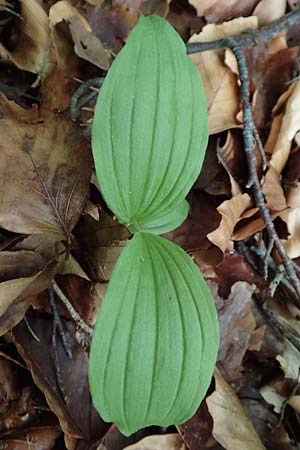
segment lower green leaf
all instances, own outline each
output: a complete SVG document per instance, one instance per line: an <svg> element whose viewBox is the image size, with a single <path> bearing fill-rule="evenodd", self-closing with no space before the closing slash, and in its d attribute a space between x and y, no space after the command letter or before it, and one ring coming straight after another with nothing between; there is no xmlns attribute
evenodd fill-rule
<svg viewBox="0 0 300 450"><path fill-rule="evenodd" d="M216 310L209 290L200 272L191 259L181 248L163 238L147 233L137 233L127 245L116 265L102 306L99 312L93 338L90 355L89 380L93 403L104 420L115 422L123 434L128 435L145 426L154 425L167 426L184 422L193 415L205 395L210 383L217 355L219 335Z"/></svg>

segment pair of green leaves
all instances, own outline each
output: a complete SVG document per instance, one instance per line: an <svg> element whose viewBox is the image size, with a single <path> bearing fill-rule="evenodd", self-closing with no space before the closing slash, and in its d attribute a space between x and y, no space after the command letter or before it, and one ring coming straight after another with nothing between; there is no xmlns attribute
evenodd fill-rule
<svg viewBox="0 0 300 450"><path fill-rule="evenodd" d="M113 272L106 296L98 315L90 353L89 378L93 403L104 420L115 422L123 433L128 435L140 428L149 425L166 426L183 422L192 416L205 394L210 382L218 348L218 330L217 317L213 300L201 274L188 255L176 245L156 235L174 229L182 223L189 211L185 197L199 173L203 161L208 135L206 103L201 81L197 70L186 56L184 44L171 26L160 17L141 18L130 35L127 43L113 64L99 95L95 112L92 136L92 144L97 176L105 200L120 222L126 225L134 234L121 255Z"/></svg>

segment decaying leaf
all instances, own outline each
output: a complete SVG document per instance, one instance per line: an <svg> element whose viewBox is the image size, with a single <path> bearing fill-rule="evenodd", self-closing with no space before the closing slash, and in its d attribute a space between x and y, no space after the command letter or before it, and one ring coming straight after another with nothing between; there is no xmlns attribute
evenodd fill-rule
<svg viewBox="0 0 300 450"><path fill-rule="evenodd" d="M82 218L77 228L77 234L84 245L87 253L87 258L98 281L109 281L113 268L123 249L130 235L127 229L123 226L119 224L117 220L102 212L101 211L99 222L90 217L86 216Z"/></svg>
<svg viewBox="0 0 300 450"><path fill-rule="evenodd" d="M88 354L75 340L75 327L71 322L63 321L66 335L72 351L73 357L69 358L64 349L60 338L56 339L55 349L53 345L53 325L52 320L41 318L36 314L28 314L28 321L35 334L39 339L39 343L22 321L12 332L18 350L30 370L35 383L45 396L50 409L55 413L59 420L61 428L65 434L67 440L73 438L94 442L103 436L109 426L102 421L92 406L89 392L87 376Z"/></svg>
<svg viewBox="0 0 300 450"><path fill-rule="evenodd" d="M179 434L166 434L168 435L148 436L140 441L132 445L125 447L124 450L166 450L164 449L173 450L184 450L184 445L181 438Z"/></svg>
<svg viewBox="0 0 300 450"><path fill-rule="evenodd" d="M244 16L250 15L253 9L259 0L190 0L190 2L196 9L199 16L204 15L209 22L222 22L231 19L235 17Z"/></svg>
<svg viewBox="0 0 300 450"><path fill-rule="evenodd" d="M255 431L251 422L247 416L238 398L229 385L219 372L215 371L214 376L216 384L216 391L206 400L209 411L214 421L213 434L216 439L225 449L232 450L265 450L265 448Z"/></svg>
<svg viewBox="0 0 300 450"><path fill-rule="evenodd" d="M89 193L89 181L91 173L91 161L88 148L78 130L72 123L61 115L49 112L36 123L29 123L33 115L31 111L27 112L27 122L19 120L24 112L21 107L8 100L1 93L0 102L0 133L5 134L6 139L0 142L0 189L3 194L0 200L0 225L4 228L20 233L55 234L58 239L68 239L83 209Z"/></svg>
<svg viewBox="0 0 300 450"><path fill-rule="evenodd" d="M26 428L22 430L16 431L9 433L1 433L1 445L3 449L8 450L29 450L27 449L36 450L52 450L56 440L61 433L61 431L58 426L35 426L37 427Z"/></svg>
<svg viewBox="0 0 300 450"><path fill-rule="evenodd" d="M280 177L272 165L268 170L264 177L264 179L262 184L262 188L267 204L271 211L281 211L287 208L287 204L285 195L282 187L280 181Z"/></svg>
<svg viewBox="0 0 300 450"><path fill-rule="evenodd" d="M259 26L263 26L268 24L278 19L284 15L286 8L286 0L274 0L271 2L268 0L261 0L253 11L253 15L258 17Z"/></svg>
<svg viewBox="0 0 300 450"><path fill-rule="evenodd" d="M238 372L242 370L242 360L249 346L250 338L256 327L256 323L251 309L252 301L252 295L256 286L240 281L236 283L232 286L230 296L225 300L218 299L217 304L220 327L220 344L218 356L218 360L225 372L228 380L238 377Z"/></svg>
<svg viewBox="0 0 300 450"><path fill-rule="evenodd" d="M270 148L270 144L266 143L266 149L271 155L270 163L280 175L288 159L291 147L291 142L300 128L300 81L293 84L288 91L289 97L287 100L286 98L285 92L278 101L275 110L278 109L278 103L281 107L283 101L286 101L285 109L280 126L274 147Z"/></svg>
<svg viewBox="0 0 300 450"><path fill-rule="evenodd" d="M47 77L54 67L53 55L51 49L51 44L49 32L49 26L47 14L38 0L22 0L20 14L21 18L17 17L17 30L16 32L17 40L12 50L6 49L0 42L0 51L1 59L10 61L20 69L38 74L41 80Z"/></svg>
<svg viewBox="0 0 300 450"><path fill-rule="evenodd" d="M239 90L236 75L224 64L224 52L222 51L209 51L189 56L196 65L201 75L203 81L208 108L208 114L210 135L240 125L236 117L240 109L239 100ZM192 36L189 42L206 42L228 36L239 34L248 29L257 29L257 17L250 17L236 19L219 25L209 24L204 27L200 34Z"/></svg>
<svg viewBox="0 0 300 450"><path fill-rule="evenodd" d="M57 47L61 46L64 39L60 30L59 32L59 24L67 23L74 43L74 49L77 55L82 58L103 69L107 70L110 65L110 59L109 54L105 49L101 41L93 32L89 24L84 17L80 14L78 10L68 2L64 0L60 0L53 5L50 9L49 14L50 25L54 40Z"/></svg>
<svg viewBox="0 0 300 450"><path fill-rule="evenodd" d="M235 226L244 211L251 207L251 199L249 195L245 193L246 194L239 194L229 200L225 200L217 209L221 216L221 221L217 229L211 232L207 236L207 238L224 252L227 247Z"/></svg>

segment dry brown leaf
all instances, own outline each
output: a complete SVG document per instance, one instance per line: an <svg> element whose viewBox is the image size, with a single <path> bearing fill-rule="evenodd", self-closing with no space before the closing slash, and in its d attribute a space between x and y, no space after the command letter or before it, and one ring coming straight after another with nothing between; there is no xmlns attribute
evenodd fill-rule
<svg viewBox="0 0 300 450"><path fill-rule="evenodd" d="M229 200L224 201L216 210L221 214L221 221L217 229L208 234L207 237L212 243L220 248L224 253L232 236L234 228L236 224L240 218L243 212L251 206L251 200L250 196L246 193L242 194L239 194Z"/></svg>
<svg viewBox="0 0 300 450"><path fill-rule="evenodd" d="M218 442L227 450L265 450L265 448L255 431L252 424L238 398L229 385L219 372L215 371L214 376L216 385L216 389L214 393L206 399L209 411L214 420L213 435Z"/></svg>
<svg viewBox="0 0 300 450"><path fill-rule="evenodd" d="M273 211L281 211L287 208L287 204L285 196L283 189L281 185L279 176L275 169L271 165L264 177L262 188L263 192L265 196L268 207Z"/></svg>
<svg viewBox="0 0 300 450"><path fill-rule="evenodd" d="M254 332L256 327L256 322L251 310L252 302L252 295L256 286L240 281L232 286L230 296L225 300L217 296L216 301L220 327L220 344L218 356L218 362L226 374L227 380L233 380L238 377L239 373L242 369L242 362L245 354L248 349L250 338Z"/></svg>
<svg viewBox="0 0 300 450"><path fill-rule="evenodd" d="M17 431L14 430L10 433L3 433L1 437L1 447L6 450L52 450L56 440L61 433L60 427L56 426L35 426L37 427L27 428Z"/></svg>
<svg viewBox="0 0 300 450"><path fill-rule="evenodd" d="M93 407L89 391L87 374L88 366L88 358L87 351L75 341L75 325L69 321L62 319L66 338L71 348L73 358L68 357L61 342L61 338L57 337L55 350L53 346L53 321L42 317L37 313L28 314L28 321L35 334L39 339L39 343L32 335L25 324L21 322L12 331L14 341L18 351L24 360L32 375L34 381L44 395L50 408L59 419L60 425L67 438L73 438L84 439L91 444L102 438L110 425L103 422ZM58 363L60 368L60 382L58 381L57 370ZM59 386L63 386L62 391Z"/></svg>
<svg viewBox="0 0 300 450"><path fill-rule="evenodd" d="M240 109L239 92L236 75L224 64L224 51L209 51L189 56L196 65L201 75L204 85L208 109L209 129L211 135L240 125L237 121L236 116ZM198 35L194 34L188 42L206 42L231 35L239 34L248 29L257 29L257 18L253 17L236 19L219 25L211 24L206 25Z"/></svg>
<svg viewBox="0 0 300 450"><path fill-rule="evenodd" d="M54 4L50 9L49 13L50 27L56 47L58 48L62 46L61 40L62 36L56 28L63 22L67 22L74 44L74 50L78 56L105 70L108 70L110 63L110 58L108 53L103 46L101 41L93 32L89 24L85 19L78 11L78 10L65 0L61 0Z"/></svg>
<svg viewBox="0 0 300 450"><path fill-rule="evenodd" d="M180 450L184 450L184 445L182 440L179 434L168 434L166 435L158 435L148 436L144 438L138 442L132 445L124 447L124 450Z"/></svg>
<svg viewBox="0 0 300 450"><path fill-rule="evenodd" d="M294 10L298 8L299 8L300 4L300 0L287 0L288 3L291 9Z"/></svg>
<svg viewBox="0 0 300 450"><path fill-rule="evenodd" d="M51 270L45 268L46 259L40 255L29 251L20 251L10 252L4 251L0 253L0 286L0 335L4 334L23 319L25 313L33 297L48 287L51 281Z"/></svg>
<svg viewBox="0 0 300 450"><path fill-rule="evenodd" d="M17 27L16 33L17 41L13 50L9 51L0 42L0 54L2 59L10 61L20 69L38 74L41 81L47 77L54 67L53 55L51 49L51 44L49 36L49 27L48 18L46 13L38 0L23 0L21 3L21 9L20 14L23 18L22 22L19 18L16 19Z"/></svg>
<svg viewBox="0 0 300 450"><path fill-rule="evenodd" d="M291 147L291 143L296 134L300 129L300 81L293 84L289 89L288 92L290 96L287 100L283 117L280 126L274 147L270 148L270 144L266 143L267 150L272 153L270 163L280 175L285 166L289 156ZM284 93L278 101L275 110L276 112L278 105L282 106L282 96L286 101L286 96Z"/></svg>
<svg viewBox="0 0 300 450"><path fill-rule="evenodd" d="M0 133L5 134L6 139L0 143L0 189L3 194L0 200L0 225L9 230L21 233L48 233L57 235L57 239L66 239L76 224L88 198L89 190L89 181L91 173L91 162L89 150L78 129L62 115L49 112L38 124L20 122L20 113L23 109L2 95L0 95ZM28 119L32 116L29 110Z"/></svg>
<svg viewBox="0 0 300 450"><path fill-rule="evenodd" d="M263 26L277 20L284 15L286 8L286 0L272 0L272 2L269 0L261 0L254 10L252 14L258 17L259 26Z"/></svg>
<svg viewBox="0 0 300 450"><path fill-rule="evenodd" d="M83 217L77 227L77 234L84 246L87 252L87 257L90 265L95 275L96 279L103 281L108 281L110 277L115 264L121 253L129 237L129 233L127 229L107 214L100 212L100 221L95 221L92 217L88 216Z"/></svg>
<svg viewBox="0 0 300 450"><path fill-rule="evenodd" d="M219 22L231 19L235 17L246 16L250 14L255 6L259 0L190 0L189 2L195 7L199 16L204 15L208 22Z"/></svg>
<svg viewBox="0 0 300 450"><path fill-rule="evenodd" d="M289 234L288 238L286 242L284 242L285 249L288 255L292 259L300 257L300 186L296 185L290 189L287 198L287 203L290 209L281 213L280 217L286 222Z"/></svg>
<svg viewBox="0 0 300 450"><path fill-rule="evenodd" d="M253 218L250 220L246 220L257 214L258 208L252 208L244 213L239 220L236 228L233 233L232 238L237 241L243 240L247 239L265 228L265 224L263 220L260 216ZM279 216L285 213L275 212L270 214L272 220Z"/></svg>

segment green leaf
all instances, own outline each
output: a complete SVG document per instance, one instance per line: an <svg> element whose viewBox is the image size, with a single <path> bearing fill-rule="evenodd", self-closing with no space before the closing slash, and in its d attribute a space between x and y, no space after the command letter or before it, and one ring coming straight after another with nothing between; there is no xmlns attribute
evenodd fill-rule
<svg viewBox="0 0 300 450"><path fill-rule="evenodd" d="M198 71L186 55L185 45L174 29L162 18L155 16L142 17L129 36L127 43L114 62L101 89L96 106L92 134L92 145L97 177L104 197L108 205L122 223L126 225L133 232L150 230L157 234L169 231L179 226L188 214L184 199L200 172L206 148L208 135L207 110L204 91Z"/></svg>
<svg viewBox="0 0 300 450"><path fill-rule="evenodd" d="M90 388L94 405L104 420L115 422L123 434L128 435L143 427L152 425L167 426L184 422L193 415L205 395L211 380L218 349L218 327L216 311L210 292L200 272L188 255L176 245L156 235L145 233L136 233L131 241L127 244L116 265L102 306L98 316L91 347L89 371Z"/></svg>

